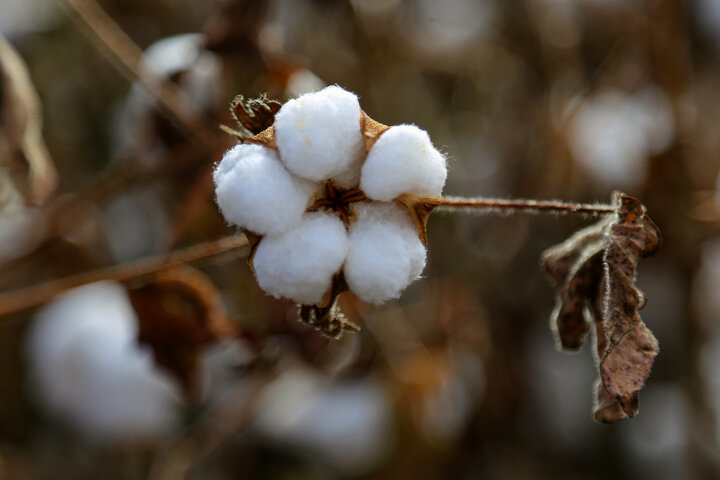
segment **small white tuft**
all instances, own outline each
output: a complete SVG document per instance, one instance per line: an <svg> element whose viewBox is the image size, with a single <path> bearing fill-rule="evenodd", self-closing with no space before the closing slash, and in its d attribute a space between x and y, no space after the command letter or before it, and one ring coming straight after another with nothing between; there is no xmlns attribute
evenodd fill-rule
<svg viewBox="0 0 720 480"><path fill-rule="evenodd" d="M441 194L447 175L446 159L432 144L427 132L413 125L398 125L390 128L383 133L368 153L362 172L360 187L370 199L381 201L389 201L404 193L420 197L435 197Z"/></svg>
<svg viewBox="0 0 720 480"><path fill-rule="evenodd" d="M314 212L305 214L302 220L296 227L278 235L268 235L261 240L253 259L253 265L258 283L262 289L276 297L285 297L302 304L309 305L318 303L330 287L332 277L341 267L348 251L348 238L344 225L338 217L324 213Z"/></svg>
<svg viewBox="0 0 720 480"><path fill-rule="evenodd" d="M308 199L315 189L316 185L292 175L283 166L274 150L259 145L245 144L236 146L226 152L213 175L216 187L217 202L226 220L257 234L273 234L283 232L298 223L307 206Z"/></svg>
<svg viewBox="0 0 720 480"><path fill-rule="evenodd" d="M403 290L412 282L418 278L425 266L426 250L419 238L408 212L404 208L393 203L357 203L353 208L358 219L351 227L349 238L349 251L344 270L345 278L351 290L362 300L370 303L379 304L391 299L398 298Z"/></svg>
<svg viewBox="0 0 720 480"><path fill-rule="evenodd" d="M350 165L365 152L360 126L360 108L358 100L354 94L336 86L330 86L318 92L304 95L285 103L278 112L275 118L275 137L282 160L289 170L299 176L314 181L323 181L345 172Z"/></svg>

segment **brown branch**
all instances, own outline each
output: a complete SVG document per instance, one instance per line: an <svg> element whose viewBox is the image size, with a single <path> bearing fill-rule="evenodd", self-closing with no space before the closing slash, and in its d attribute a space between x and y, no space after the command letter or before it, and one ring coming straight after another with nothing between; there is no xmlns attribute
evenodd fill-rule
<svg viewBox="0 0 720 480"><path fill-rule="evenodd" d="M599 215L616 212L616 207L605 204L586 204L556 201L543 201L516 199L463 198L457 197L440 197L436 198L422 198L414 200L419 204L435 207L463 208L497 210L516 210L535 213L576 214Z"/></svg>
<svg viewBox="0 0 720 480"><path fill-rule="evenodd" d="M230 236L166 254L139 260L133 262L92 271L73 276L52 281L17 290L0 293L0 316L6 315L37 306L50 300L64 291L83 285L100 281L109 281L124 282L142 277L164 269L174 267L219 255L226 252L248 247L248 241L244 235Z"/></svg>
<svg viewBox="0 0 720 480"><path fill-rule="evenodd" d="M75 19L94 40L93 44L102 50L122 73L132 80L137 80L156 98L164 110L174 118L200 145L208 145L208 120L190 98L174 83L143 64L142 51L94 0L63 0Z"/></svg>

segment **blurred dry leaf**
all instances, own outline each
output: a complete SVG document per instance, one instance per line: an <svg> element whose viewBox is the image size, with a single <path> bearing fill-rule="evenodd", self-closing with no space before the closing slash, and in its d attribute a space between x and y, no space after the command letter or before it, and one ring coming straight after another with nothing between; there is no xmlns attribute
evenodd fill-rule
<svg viewBox="0 0 720 480"><path fill-rule="evenodd" d="M42 126L41 109L39 99L23 61L9 43L0 34L0 176L9 176L16 190L20 193L26 204L36 205L43 203L55 187L56 181L56 172L52 164L41 134ZM0 208L4 207L5 200L0 200ZM1 198L6 199L14 197L5 194Z"/></svg>
<svg viewBox="0 0 720 480"><path fill-rule="evenodd" d="M553 317L553 327L561 347L570 350L577 350L583 343L592 320L596 330L596 352L601 381L596 387L597 400L594 413L597 421L612 423L626 416L634 416L638 411L638 394L649 374L658 350L658 342L640 318L639 311L645 304L645 296L635 287L636 271L639 260L657 251L663 242L659 230L638 200L621 193L615 193L613 198L618 212L577 233L565 242L546 251L542 256L545 267L558 291L557 305Z"/></svg>
<svg viewBox="0 0 720 480"><path fill-rule="evenodd" d="M147 285L128 289L130 299L139 319L139 342L148 345L152 348L156 363L176 376L187 393L191 393L197 384L197 370L199 357L203 350L218 340L237 334L235 327L230 322L217 290L208 277L192 267L184 266L159 272Z"/></svg>

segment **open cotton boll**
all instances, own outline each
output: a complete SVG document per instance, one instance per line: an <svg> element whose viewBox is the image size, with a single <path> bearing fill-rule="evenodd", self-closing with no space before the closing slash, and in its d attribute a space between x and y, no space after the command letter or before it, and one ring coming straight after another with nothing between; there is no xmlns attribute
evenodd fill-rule
<svg viewBox="0 0 720 480"><path fill-rule="evenodd" d="M384 132L370 150L363 166L360 187L370 199L381 201L389 201L404 193L420 197L435 197L441 194L447 175L446 159L432 144L427 132L413 125L399 125L390 128Z"/></svg>
<svg viewBox="0 0 720 480"><path fill-rule="evenodd" d="M342 173L359 157L365 152L360 126L360 108L358 100L354 94L336 86L330 86L318 92L304 95L289 101L282 106L275 117L275 138L282 160L290 171L301 177L316 181L326 180Z"/></svg>
<svg viewBox="0 0 720 480"><path fill-rule="evenodd" d="M426 249L420 240L407 211L395 204L370 203L358 204L354 209L358 219L351 228L349 238L349 250L344 269L344 275L349 287L361 300L375 304L380 304L391 299L398 298L403 290L412 282L418 278L425 266L426 256Z"/></svg>
<svg viewBox="0 0 720 480"><path fill-rule="evenodd" d="M258 234L273 234L286 231L299 221L307 206L307 201L317 186L306 180L293 176L283 166L274 150L260 145L245 144L234 147L226 152L214 173L217 202L225 219L230 222Z"/></svg>
<svg viewBox="0 0 720 480"><path fill-rule="evenodd" d="M45 408L87 435L106 440L134 440L142 438L154 438L170 432L179 423L179 393L177 388L165 374L154 367L151 352L136 345L137 318L123 287L114 283L97 283L74 289L54 301L37 314L28 338L27 356L39 398Z"/></svg>
<svg viewBox="0 0 720 480"><path fill-rule="evenodd" d="M348 251L348 238L344 225L338 217L319 212L306 213L302 220L296 227L278 235L268 235L262 239L253 258L253 266L258 283L262 289L276 297L289 298L301 304L310 305L318 303L330 287L332 277L341 267Z"/></svg>

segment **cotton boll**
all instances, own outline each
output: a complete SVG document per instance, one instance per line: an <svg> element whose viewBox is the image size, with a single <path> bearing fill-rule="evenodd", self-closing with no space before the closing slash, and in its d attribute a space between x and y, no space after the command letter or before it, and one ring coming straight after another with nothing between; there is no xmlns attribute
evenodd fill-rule
<svg viewBox="0 0 720 480"><path fill-rule="evenodd" d="M214 173L217 202L226 220L258 234L276 234L287 230L298 223L316 186L310 182L293 176L283 166L274 150L260 145L245 144L238 145L227 151Z"/></svg>
<svg viewBox="0 0 720 480"><path fill-rule="evenodd" d="M329 465L350 477L367 473L378 467L391 451L395 439L396 427L393 422L390 399L387 392L379 382L371 379L351 380L333 384L314 372L299 367L284 372L267 388L263 391L258 402L260 409L253 423L254 428L265 437L286 448L290 448Z"/></svg>
<svg viewBox="0 0 720 480"><path fill-rule="evenodd" d="M282 160L290 171L301 177L316 181L326 180L342 173L364 152L363 138L360 129L360 108L357 96L337 86L330 86L318 92L301 96L284 104L275 116L275 137Z"/></svg>
<svg viewBox="0 0 720 480"><path fill-rule="evenodd" d="M349 251L344 270L345 278L351 290L362 300L370 303L379 304L391 299L398 298L403 290L412 282L418 278L425 266L426 250L422 243L407 211L395 204L384 204L371 202L357 205L354 209L358 219L351 228L349 239Z"/></svg>
<svg viewBox="0 0 720 480"><path fill-rule="evenodd" d="M48 305L36 317L28 338L27 355L39 397L46 408L87 435L106 440L132 440L157 437L170 432L179 422L178 410L179 398L177 388L166 375L154 367L151 352L136 345L137 318L122 286L111 283L96 283L72 290Z"/></svg>
<svg viewBox="0 0 720 480"><path fill-rule="evenodd" d="M651 87L647 87L634 94L630 95L614 90L603 91L587 101L582 105L573 119L569 131L569 146L580 167L601 183L625 188L631 188L643 183L647 171L648 157L652 154L660 153L668 147L674 135L674 119L671 106L666 97L661 91Z"/></svg>
<svg viewBox="0 0 720 480"><path fill-rule="evenodd" d="M219 56L212 52L204 49L204 35L197 33L188 33L165 38L152 44L143 52L141 68L172 80L193 102L203 112L214 112L224 107L225 99L221 96L222 89L217 87L222 83L222 62ZM111 129L115 146L115 153L123 155L140 156L140 167L152 167L167 160L166 156L183 138L158 134L158 128L163 129L169 127L157 124L156 100L140 83L135 82L126 98L117 108Z"/></svg>
<svg viewBox="0 0 720 480"><path fill-rule="evenodd" d="M348 238L344 225L338 217L324 213L316 212L305 214L298 226L278 235L268 235L261 240L253 259L253 265L258 283L262 289L276 297L289 298L301 304L310 305L318 303L330 287L332 277L341 267L348 251Z"/></svg>
<svg viewBox="0 0 720 480"><path fill-rule="evenodd" d="M41 217L39 209L34 207L25 207L21 205L14 205L4 208L0 213L0 262L4 262L19 257L32 251L41 241L44 230L44 224L40 221Z"/></svg>
<svg viewBox="0 0 720 480"><path fill-rule="evenodd" d="M298 96L322 89L326 86L322 79L320 78L311 71L306 69L298 69L291 74L287 80L286 93L290 96Z"/></svg>
<svg viewBox="0 0 720 480"><path fill-rule="evenodd" d="M447 175L446 161L441 153L434 148L427 133L414 125L401 125L392 127L383 133L369 152L363 167L360 187L370 199L381 201L389 201L404 193L420 197L435 197L441 194Z"/></svg>
<svg viewBox="0 0 720 480"><path fill-rule="evenodd" d="M0 262L4 262L21 256L32 251L41 241L45 228L40 209L26 206L24 197L13 182L9 173L5 168L0 168Z"/></svg>
<svg viewBox="0 0 720 480"><path fill-rule="evenodd" d="M181 72L180 86L200 107L207 108L216 105L219 99L218 90L216 86L221 74L221 60L213 53L203 49L204 35L197 33L188 33L165 38L152 44L143 53L142 66L168 78Z"/></svg>

